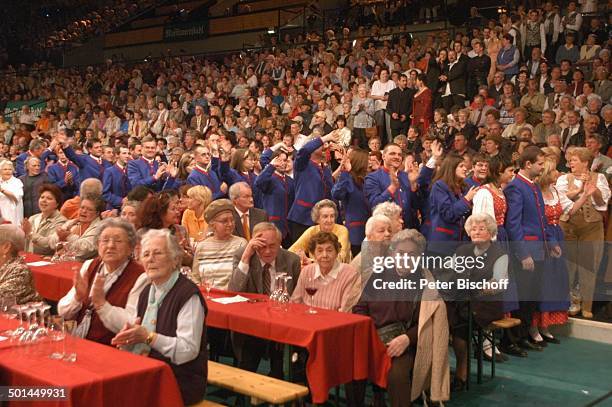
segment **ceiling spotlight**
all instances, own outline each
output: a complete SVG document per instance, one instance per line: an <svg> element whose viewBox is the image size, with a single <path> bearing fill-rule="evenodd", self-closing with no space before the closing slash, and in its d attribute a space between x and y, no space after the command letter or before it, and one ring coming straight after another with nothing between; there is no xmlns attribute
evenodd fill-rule
<svg viewBox="0 0 612 407"><path fill-rule="evenodd" d="M274 27L270 27L269 29L268 27L267 33L270 34L275 34L275 29Z"/></svg>

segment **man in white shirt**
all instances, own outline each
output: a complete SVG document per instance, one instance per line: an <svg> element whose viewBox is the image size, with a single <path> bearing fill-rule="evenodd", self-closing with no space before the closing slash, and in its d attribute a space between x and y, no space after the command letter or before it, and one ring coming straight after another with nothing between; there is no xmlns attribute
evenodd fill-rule
<svg viewBox="0 0 612 407"><path fill-rule="evenodd" d="M389 92L396 87L395 82L389 80L389 72L387 68L382 68L379 75L380 79L374 82L371 89L371 97L375 102L375 111L374 118L379 129L379 135L382 140L386 131L387 138L391 138L390 117L386 110Z"/></svg>

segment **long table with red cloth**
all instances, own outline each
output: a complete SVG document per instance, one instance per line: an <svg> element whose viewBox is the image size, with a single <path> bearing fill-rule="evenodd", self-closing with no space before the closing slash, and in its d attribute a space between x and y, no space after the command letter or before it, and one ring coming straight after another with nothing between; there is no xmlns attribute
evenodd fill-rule
<svg viewBox="0 0 612 407"><path fill-rule="evenodd" d="M28 266L33 275L35 288L40 295L44 298L55 301L59 301L72 288L73 282L73 267L77 266L80 267L81 263L75 262L63 262L61 263L54 263L42 266ZM23 253L26 263L30 263L39 261L43 261L43 257L39 255L31 253Z"/></svg>
<svg viewBox="0 0 612 407"><path fill-rule="evenodd" d="M390 360L386 353L386 347L379 339L371 319L364 316L319 309L317 314L306 314L307 307L301 304L292 304L287 312L276 310L266 301L251 303L221 304L208 300L207 326L234 331L281 343L302 347L308 350L309 354L306 368L306 372L312 396L313 402L322 403L327 400L330 389L353 380L368 379L382 387L386 387L387 372L390 367ZM33 275L37 291L45 298L57 301L63 297L72 287L73 266L80 263L55 263L50 265L29 267ZM27 263L42 260L41 256L29 253L25 253ZM212 297L231 296L237 294L213 289ZM241 295L261 300L266 298L260 295L242 293Z"/></svg>
<svg viewBox="0 0 612 407"><path fill-rule="evenodd" d="M208 309L207 326L234 331L281 343L305 348L309 352L306 370L313 403L323 403L327 400L330 389L353 380L368 379L382 387L386 387L387 373L390 366L390 359L386 353L386 347L379 339L371 318L359 315L319 309L317 314L306 314L307 306L300 304L290 304L287 311L277 309L261 295L239 293L258 302L243 302L223 305L213 301L207 301ZM218 290L212 290L211 297L232 296L236 294Z"/></svg>
<svg viewBox="0 0 612 407"><path fill-rule="evenodd" d="M7 346L7 342L0 342L0 383L4 386L64 386L69 399L62 401L14 401L7 405L18 407L54 406L97 407L113 406L172 407L182 405L182 398L177 383L170 366L160 361L146 357L132 354L112 347L73 337L67 337L66 350L77 353L77 362L71 363L50 359L47 355L52 352L51 344L45 343L26 346ZM12 321L0 318L0 331L15 327Z"/></svg>

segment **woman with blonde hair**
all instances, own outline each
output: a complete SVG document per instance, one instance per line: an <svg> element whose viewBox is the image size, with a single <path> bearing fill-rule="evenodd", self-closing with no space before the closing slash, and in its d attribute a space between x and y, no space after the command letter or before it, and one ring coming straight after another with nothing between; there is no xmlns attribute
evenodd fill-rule
<svg viewBox="0 0 612 407"><path fill-rule="evenodd" d="M564 233L568 263L570 288L574 286L576 276L579 281L579 293L572 291L572 303L569 311L571 315L576 315L582 308L582 316L586 318L592 318L592 304L595 288L596 276L603 254L604 224L604 215L607 211L611 193L609 185L605 175L589 171L594 155L585 147L575 147L567 150L566 156L571 173L560 176L555 182L563 212L560 218L560 225Z"/></svg>
<svg viewBox="0 0 612 407"><path fill-rule="evenodd" d="M569 292L567 264L564 257L557 258L550 256L545 259L540 288L540 303L538 307L539 311L535 312L532 318L532 325L529 330L530 335L533 341L541 345L545 342L560 343L550 332L548 328L551 325L560 325L567 322L567 310L569 306ZM556 168L557 164L554 159L548 158L544 162L543 170L540 176L535 180L541 189L545 206L545 212L548 223L546 228L552 234L555 241L563 243L564 237L563 231L559 225L561 215L563 211L555 183L559 177L559 173Z"/></svg>
<svg viewBox="0 0 612 407"><path fill-rule="evenodd" d="M186 193L187 201L187 208L183 214L181 223L186 229L190 239L194 239L197 243L206 237L208 226L204 218L204 214L205 210L212 201L212 194L209 188L205 186L200 185L189 188Z"/></svg>

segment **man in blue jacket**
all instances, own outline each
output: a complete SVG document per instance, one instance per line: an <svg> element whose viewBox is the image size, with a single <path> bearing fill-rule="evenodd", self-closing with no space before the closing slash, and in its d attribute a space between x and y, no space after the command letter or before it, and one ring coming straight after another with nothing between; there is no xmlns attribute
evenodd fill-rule
<svg viewBox="0 0 612 407"><path fill-rule="evenodd" d="M105 169L112 166L112 163L102 158L103 147L101 141L95 137L86 141L86 148L89 154L78 154L68 145L64 150L66 156L79 167L81 179L96 178L102 181Z"/></svg>
<svg viewBox="0 0 612 407"><path fill-rule="evenodd" d="M208 146L197 145L194 149L194 160L196 165L187 178L187 184L192 185L202 185L207 187L211 190L214 200L225 197L225 193L221 189L221 171L220 166L224 165L229 173L229 162L226 158L221 164L218 156L212 157L211 155L211 151ZM229 149L226 153L224 150L223 154L229 154Z"/></svg>
<svg viewBox="0 0 612 407"><path fill-rule="evenodd" d="M17 158L15 164L15 177L20 177L26 174L25 163L24 165L26 159L32 156L39 158L40 162L41 169L41 173L45 171L46 159L51 156L54 149L56 145L56 141L52 141L51 145L47 148L45 146L45 142L41 139L32 139L30 142L28 151L20 154Z"/></svg>
<svg viewBox="0 0 612 407"><path fill-rule="evenodd" d="M412 213L413 187L407 173L401 170L403 162L403 157L401 147L394 143L390 143L385 146L382 154L383 162L383 166L377 170L367 175L364 182L364 191L371 208L383 202L394 202L402 208L402 218L404 222L404 228L415 228ZM416 190L416 179L414 185L414 190Z"/></svg>
<svg viewBox="0 0 612 407"><path fill-rule="evenodd" d="M79 188L80 180L78 167L73 162L69 161L62 149L58 147L56 150L56 154L58 158L58 162L51 165L47 168L48 181L58 186L62 191L63 197L63 201L70 199L77 195Z"/></svg>
<svg viewBox="0 0 612 407"><path fill-rule="evenodd" d="M142 139L142 157L136 160L132 160L127 163L127 175L132 188L142 185L152 189L156 192L161 191L164 184L167 172L165 163L160 163L155 159L157 144L154 138L150 136L147 136Z"/></svg>
<svg viewBox="0 0 612 407"><path fill-rule="evenodd" d="M115 155L117 158L115 165L107 169L104 174L103 185L103 197L107 204L107 208L120 210L122 205L125 201L128 194L132 188L127 173L127 163L130 156L130 152L128 147L122 145L115 148Z"/></svg>
<svg viewBox="0 0 612 407"><path fill-rule="evenodd" d="M321 137L317 137L304 144L302 148L297 151L294 163L295 195L295 199L289 212L288 219L290 223L291 236L294 241L298 239L308 227L312 226L313 222L311 218L311 210L315 203L323 199L331 199L331 190L333 186L333 180L330 168L326 165L323 154L323 150L329 142L335 142L337 136L335 131Z"/></svg>
<svg viewBox="0 0 612 407"><path fill-rule="evenodd" d="M519 310L515 312L517 318L521 318L521 325L515 332L520 338L519 343L520 347L531 350L542 350L541 346L531 342L528 330L531 326L533 312L537 310L538 299L540 292L540 279L544 261L547 256L561 257L561 250L559 243L555 241L547 227L548 222L546 218L543 197L539 187L533 180L542 173L544 161L544 155L538 146L528 146L523 152L518 160L520 171L504 190L507 202L507 209L505 225L510 243L510 249L514 259L519 298Z"/></svg>

